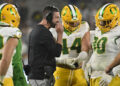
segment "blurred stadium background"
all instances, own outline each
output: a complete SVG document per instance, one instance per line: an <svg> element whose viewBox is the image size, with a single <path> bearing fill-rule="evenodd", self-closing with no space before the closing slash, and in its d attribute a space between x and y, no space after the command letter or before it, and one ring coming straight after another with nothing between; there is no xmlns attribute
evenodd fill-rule
<svg viewBox="0 0 120 86"><path fill-rule="evenodd" d="M92 30L95 28L95 21L94 17L98 9L103 5L107 3L114 3L118 5L120 8L120 0L0 0L0 4L4 3L5 2L15 4L17 7L21 16L21 21L20 28L23 34L22 40L23 44L22 46L23 48L22 52L24 64L27 64L27 51L29 35L30 32L35 25L36 24L42 19L42 15L41 13L43 8L48 5L53 5L57 7L61 10L65 5L72 4L76 5L80 10L82 15L82 20L87 21L89 23L91 31Z"/></svg>

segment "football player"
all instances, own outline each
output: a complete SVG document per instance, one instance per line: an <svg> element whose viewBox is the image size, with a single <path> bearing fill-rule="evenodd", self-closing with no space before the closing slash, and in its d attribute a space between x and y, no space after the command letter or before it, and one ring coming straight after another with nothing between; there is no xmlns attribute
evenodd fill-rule
<svg viewBox="0 0 120 86"><path fill-rule="evenodd" d="M109 75L104 72L106 71L104 71L108 65L112 64L111 63L119 53L120 51L120 26L118 25L119 21L120 13L119 15L119 10L118 6L114 4L109 3L107 4L106 4L100 8L95 17L96 22L96 26L97 26L95 30L94 42L92 43L93 53L88 63L86 68L90 75L90 86L120 86L120 77L118 76L120 73L116 71L120 69L120 67L117 67L113 69L113 73L109 74ZM90 70L92 71L89 71ZM113 77L114 76L116 77Z"/></svg>
<svg viewBox="0 0 120 86"><path fill-rule="evenodd" d="M87 81L85 79L83 69L82 71L81 66L80 64L76 64L75 61L75 57L76 59L81 51L81 44L83 40L83 38L85 34L89 34L89 26L87 22L86 21L82 21L82 16L78 8L74 5L67 5L66 7L65 5L61 12L61 16L64 27L63 40L63 48L60 58L56 58L57 68L56 66L56 71L54 72L55 82L54 86L87 86ZM57 38L57 33L56 35L55 29L51 29L51 31L54 37ZM65 64L69 66L69 67L62 65ZM86 52L82 52L86 55L87 55ZM88 42L83 42L86 43Z"/></svg>
<svg viewBox="0 0 120 86"><path fill-rule="evenodd" d="M27 84L23 73L23 69L21 57L21 39L20 39L22 34L21 33L21 32L18 27L20 22L20 18L17 8L16 9L15 5L10 4L6 3L4 3L0 5L0 84L3 86L27 86Z"/></svg>

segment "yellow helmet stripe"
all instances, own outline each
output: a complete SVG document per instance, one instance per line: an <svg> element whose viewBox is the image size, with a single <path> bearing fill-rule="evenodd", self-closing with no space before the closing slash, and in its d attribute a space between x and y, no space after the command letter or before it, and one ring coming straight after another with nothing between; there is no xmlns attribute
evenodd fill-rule
<svg viewBox="0 0 120 86"><path fill-rule="evenodd" d="M105 8L111 4L112 3L107 3L109 4L106 4L102 7L100 11L99 16L103 17L104 12Z"/></svg>
<svg viewBox="0 0 120 86"><path fill-rule="evenodd" d="M72 17L73 19L77 19L76 11L73 6L74 5L69 5L69 7L71 11Z"/></svg>

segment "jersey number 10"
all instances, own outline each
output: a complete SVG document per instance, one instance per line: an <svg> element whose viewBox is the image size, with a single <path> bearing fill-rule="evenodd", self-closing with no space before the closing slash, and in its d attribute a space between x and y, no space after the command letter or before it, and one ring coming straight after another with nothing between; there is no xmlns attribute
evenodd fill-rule
<svg viewBox="0 0 120 86"><path fill-rule="evenodd" d="M94 41L92 45L94 51L95 51L99 54L103 54L105 51L105 46L107 42L107 37L103 37L100 39L97 38L99 37L94 37Z"/></svg>

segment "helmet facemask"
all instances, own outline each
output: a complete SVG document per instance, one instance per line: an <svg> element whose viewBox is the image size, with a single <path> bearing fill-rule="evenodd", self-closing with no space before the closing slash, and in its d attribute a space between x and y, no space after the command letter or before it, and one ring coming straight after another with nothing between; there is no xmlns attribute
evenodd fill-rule
<svg viewBox="0 0 120 86"><path fill-rule="evenodd" d="M68 29L71 32L75 31L77 28L79 28L80 25L80 21L65 21L65 23L68 26L69 29ZM66 28L67 29L67 28Z"/></svg>

